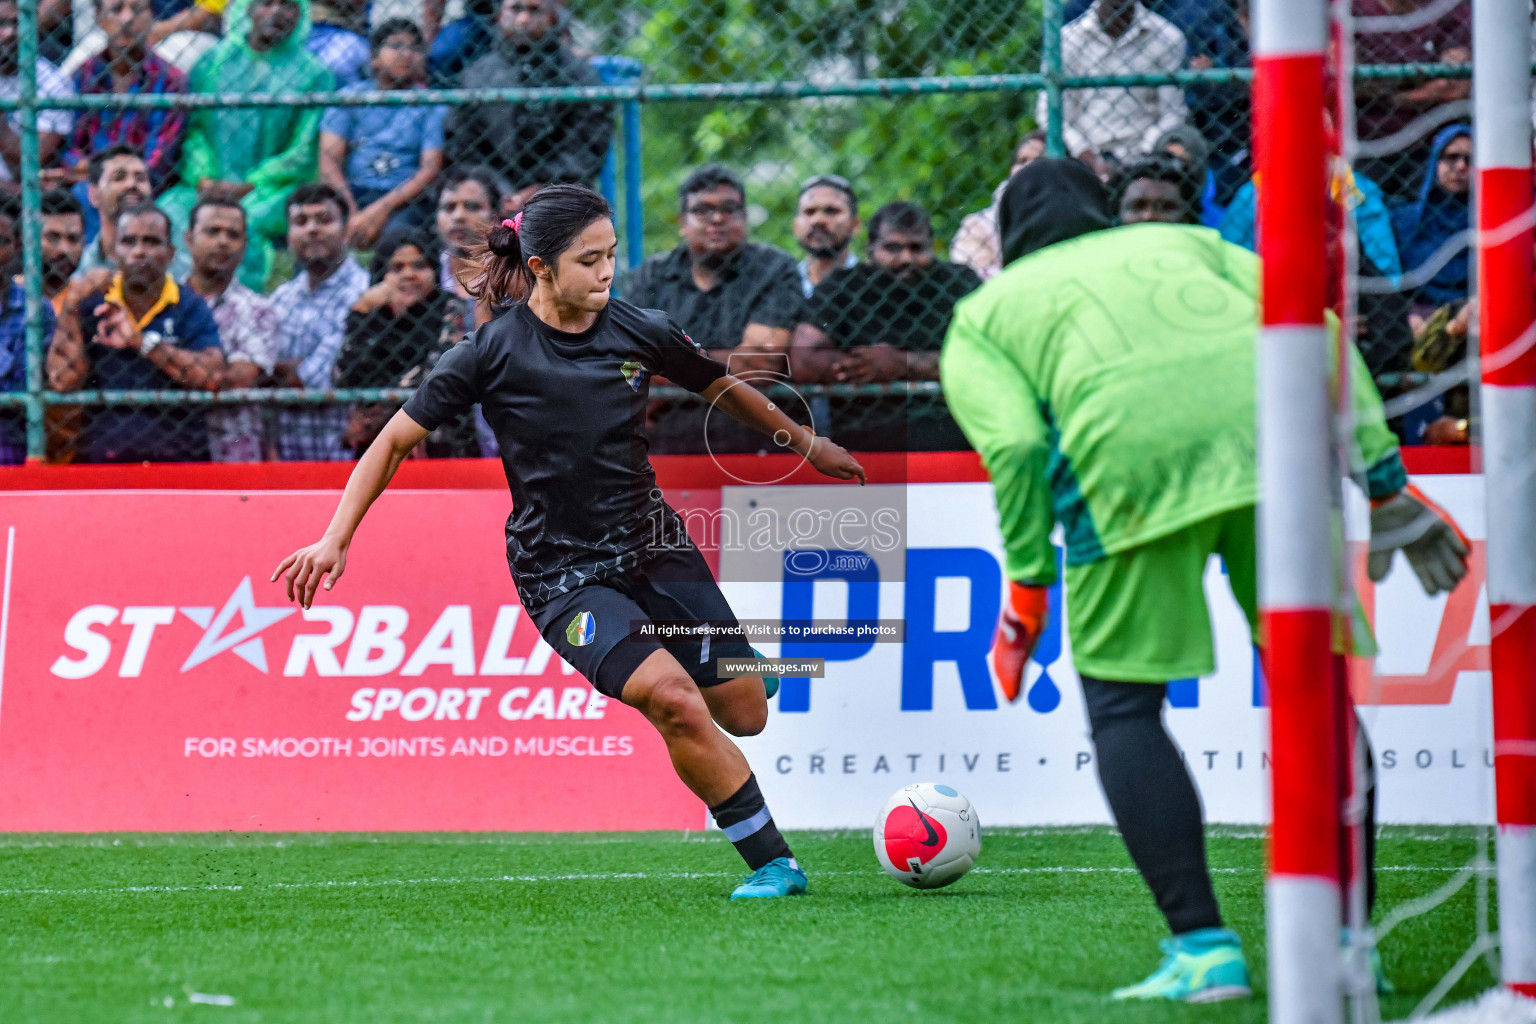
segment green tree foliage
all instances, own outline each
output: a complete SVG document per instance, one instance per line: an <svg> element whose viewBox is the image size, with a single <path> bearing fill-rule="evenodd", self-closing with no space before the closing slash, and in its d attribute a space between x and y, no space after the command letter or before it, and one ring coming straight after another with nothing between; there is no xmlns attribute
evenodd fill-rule
<svg viewBox="0 0 1536 1024"><path fill-rule="evenodd" d="M642 115L646 252L660 252L676 243L677 188L690 169L709 160L728 164L746 177L755 215L754 238L793 248L790 226L799 182L816 173L842 173L860 190L865 218L881 204L898 199L916 201L932 212L941 244L953 233L963 215L988 204L1019 135L1033 127L1033 93L935 94L894 98L862 97L646 104ZM594 49L636 57L645 65L645 82L669 84L792 80L828 84L858 79L1030 72L1040 67L1041 0L671 0L650 5L608 4L576 11Z"/></svg>

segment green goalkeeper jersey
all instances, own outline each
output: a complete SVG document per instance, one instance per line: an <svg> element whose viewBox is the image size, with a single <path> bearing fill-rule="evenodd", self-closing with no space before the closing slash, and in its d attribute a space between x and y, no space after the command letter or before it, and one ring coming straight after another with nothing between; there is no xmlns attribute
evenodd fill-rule
<svg viewBox="0 0 1536 1024"><path fill-rule="evenodd" d="M939 361L945 397L955 419L983 459L995 486L1009 580L1041 585L1055 581L1056 562L1050 539L1056 521L1064 528L1067 564L1085 564L1156 539L1223 512L1256 503L1256 341L1260 261L1253 253L1223 241L1213 230L1183 225L1146 224L1094 232L1044 248L1020 259L958 305ZM1381 399L1355 349L1350 345L1358 466L1373 497L1395 493L1407 482L1394 436L1386 426Z"/></svg>

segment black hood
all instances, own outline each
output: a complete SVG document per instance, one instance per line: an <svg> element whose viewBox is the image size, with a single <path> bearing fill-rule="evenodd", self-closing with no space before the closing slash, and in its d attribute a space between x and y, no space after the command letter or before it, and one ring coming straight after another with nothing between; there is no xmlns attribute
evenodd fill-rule
<svg viewBox="0 0 1536 1024"><path fill-rule="evenodd" d="M1042 158L1033 162L1012 177L1003 191L999 205L999 228L1004 266L1050 245L1112 226L1112 219L1108 211L1109 198L1106 188L1094 173L1078 160Z"/></svg>

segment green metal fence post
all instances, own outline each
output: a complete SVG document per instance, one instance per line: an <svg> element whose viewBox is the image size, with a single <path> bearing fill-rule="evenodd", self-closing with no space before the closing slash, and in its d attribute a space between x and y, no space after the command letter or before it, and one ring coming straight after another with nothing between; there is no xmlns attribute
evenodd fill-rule
<svg viewBox="0 0 1536 1024"><path fill-rule="evenodd" d="M1044 0L1042 51L1047 103L1046 144L1047 154L1052 157L1066 157L1063 129L1063 91L1062 87L1063 69L1061 42L1063 23L1063 0Z"/></svg>
<svg viewBox="0 0 1536 1024"><path fill-rule="evenodd" d="M37 129L37 61L38 57L37 0L20 0L18 8L21 137L20 141L23 268L25 287L26 417L27 458L29 462L42 461L46 449L43 365L44 359L40 235L40 166Z"/></svg>

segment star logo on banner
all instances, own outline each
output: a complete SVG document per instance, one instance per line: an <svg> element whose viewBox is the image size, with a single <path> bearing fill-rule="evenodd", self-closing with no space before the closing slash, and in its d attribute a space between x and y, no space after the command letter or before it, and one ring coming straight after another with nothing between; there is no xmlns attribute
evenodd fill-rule
<svg viewBox="0 0 1536 1024"><path fill-rule="evenodd" d="M212 607L182 607L181 613L204 629L204 633L182 667L181 673L228 650L262 672L267 674L268 666L264 644L257 634L295 612L291 607L259 607L255 604L251 580L248 575L238 585L224 606L216 615ZM225 633L238 612L243 624L238 629Z"/></svg>

